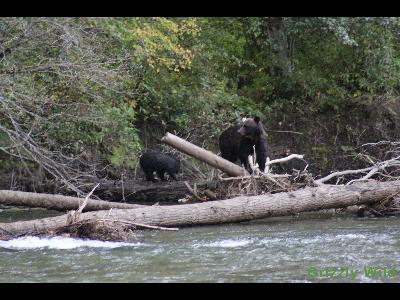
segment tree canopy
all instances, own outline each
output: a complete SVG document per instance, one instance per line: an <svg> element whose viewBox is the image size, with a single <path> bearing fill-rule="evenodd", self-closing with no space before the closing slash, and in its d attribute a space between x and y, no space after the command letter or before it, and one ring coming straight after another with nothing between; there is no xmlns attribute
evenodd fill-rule
<svg viewBox="0 0 400 300"><path fill-rule="evenodd" d="M195 17L51 18L0 18L0 161L4 169L11 168L17 163L29 172L39 166L65 184L72 186L81 176L94 176L107 166L134 168L141 151L148 146L142 135L146 126L160 131L171 130L200 144L215 145L217 137L221 131L247 113L260 116L264 120L270 120L273 114L294 111L299 115L311 115L317 113L331 113L341 115L345 107L366 103L380 103L380 99L395 102L399 89L400 67L400 19L391 17L213 17ZM389 114L397 116L396 111L389 107Z"/></svg>

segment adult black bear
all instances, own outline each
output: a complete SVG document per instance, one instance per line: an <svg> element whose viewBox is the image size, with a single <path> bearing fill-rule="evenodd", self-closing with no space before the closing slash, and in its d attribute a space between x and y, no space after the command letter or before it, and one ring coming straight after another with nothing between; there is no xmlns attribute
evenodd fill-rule
<svg viewBox="0 0 400 300"><path fill-rule="evenodd" d="M264 172L267 155L267 145L266 134L259 117L252 118L245 118L242 126L239 125L230 127L221 133L219 140L219 147L223 158L235 163L239 157L239 159L250 174L253 172L249 164L248 156L254 154L253 146L255 146L256 160L261 171Z"/></svg>
<svg viewBox="0 0 400 300"><path fill-rule="evenodd" d="M153 172L156 172L158 176L161 180L165 181L164 174L165 172L169 174L174 180L177 180L176 174L179 172L180 166L180 161L168 154L152 150L144 153L140 158L140 165L145 174L147 181L151 181L156 182L156 179L154 177Z"/></svg>

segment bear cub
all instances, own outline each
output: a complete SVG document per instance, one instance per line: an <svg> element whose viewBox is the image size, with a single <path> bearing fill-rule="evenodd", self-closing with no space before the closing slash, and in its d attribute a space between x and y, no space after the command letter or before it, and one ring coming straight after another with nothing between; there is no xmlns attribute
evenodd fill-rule
<svg viewBox="0 0 400 300"><path fill-rule="evenodd" d="M221 133L219 140L219 147L223 158L235 163L239 157L239 159L249 173L252 174L252 170L249 163L248 158L249 155L254 155L253 145L255 146L256 160L261 171L264 172L267 155L267 143L265 131L259 117L250 118L245 118L242 125L232 126Z"/></svg>
<svg viewBox="0 0 400 300"><path fill-rule="evenodd" d="M164 153L152 150L150 150L141 155L139 162L142 169L145 174L147 181L151 181L155 182L157 181L154 177L154 172L156 172L159 178L163 181L165 181L164 174L167 173L175 180L178 180L176 176L180 169L180 161L175 158L171 155Z"/></svg>

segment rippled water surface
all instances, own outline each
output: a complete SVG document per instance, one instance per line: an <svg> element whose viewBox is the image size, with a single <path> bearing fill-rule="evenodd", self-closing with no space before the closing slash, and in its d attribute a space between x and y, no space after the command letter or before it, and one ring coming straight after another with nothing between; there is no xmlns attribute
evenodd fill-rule
<svg viewBox="0 0 400 300"><path fill-rule="evenodd" d="M8 241L0 241L0 282L400 282L400 217L382 218L366 218L340 217L329 214L305 214L298 217L275 218L238 224L185 228L175 232L159 231L147 231L139 234L135 243L119 243L73 239L64 237L48 238L27 237ZM0 215L0 223L11 216L3 211Z"/></svg>

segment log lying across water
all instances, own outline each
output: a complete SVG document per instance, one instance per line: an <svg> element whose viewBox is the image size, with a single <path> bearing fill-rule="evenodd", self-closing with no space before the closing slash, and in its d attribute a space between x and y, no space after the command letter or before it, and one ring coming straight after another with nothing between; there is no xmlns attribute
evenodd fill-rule
<svg viewBox="0 0 400 300"><path fill-rule="evenodd" d="M350 185L326 185L315 187L308 187L293 192L270 194L255 196L242 196L231 199L192 204L163 206L151 206L134 209L114 209L110 211L87 212L81 215L81 220L94 219L100 219L106 217L110 219L123 220L149 225L169 227L203 225L218 224L247 221L272 217L293 215L301 212L314 211L324 209L341 208L356 205L371 204L394 196L400 192L400 181L392 181L390 182L367 182ZM38 220L9 223L0 223L0 230L12 234L23 234L28 232L45 233L66 224L66 215Z"/></svg>
<svg viewBox="0 0 400 300"><path fill-rule="evenodd" d="M80 204L82 203L84 199L74 197L59 195L24 192L9 190L0 190L0 204L4 205L34 207L39 207L61 211L74 210L78 209ZM88 201L83 211L88 211L105 210L113 208L118 208L123 209L144 207L141 205L122 203L110 202L98 200L88 200Z"/></svg>

